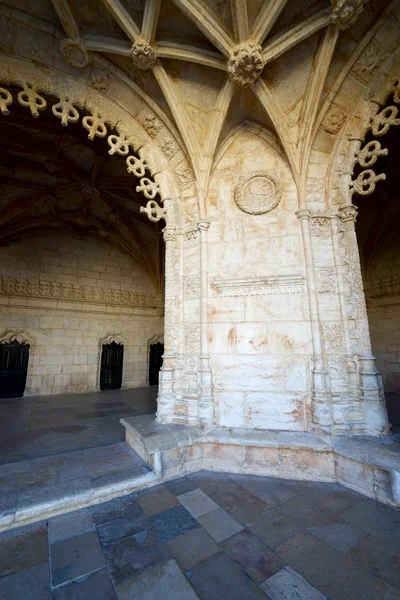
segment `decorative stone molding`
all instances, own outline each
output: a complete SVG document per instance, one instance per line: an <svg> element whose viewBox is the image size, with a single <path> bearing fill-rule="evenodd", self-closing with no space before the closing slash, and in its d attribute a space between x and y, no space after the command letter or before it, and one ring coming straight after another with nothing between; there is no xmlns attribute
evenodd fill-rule
<svg viewBox="0 0 400 600"><path fill-rule="evenodd" d="M368 297L376 298L389 296L396 295L400 295L400 276L394 275L395 276L384 277L384 278L372 280L369 284L369 288Z"/></svg>
<svg viewBox="0 0 400 600"><path fill-rule="evenodd" d="M300 293L304 292L304 285L305 281L303 275L283 275L274 277L239 279L215 280L211 285L215 296L245 296L264 295L277 294Z"/></svg>
<svg viewBox="0 0 400 600"><path fill-rule="evenodd" d="M282 195L282 186L277 178L266 172L256 172L245 177L241 178L240 182L235 186L234 194L234 198L237 205L243 212L254 215L264 214L271 211L278 205Z"/></svg>
<svg viewBox="0 0 400 600"><path fill-rule="evenodd" d="M364 0L331 0L331 5L332 9L331 18L332 22L338 26L341 30L345 30L355 24L363 11Z"/></svg>
<svg viewBox="0 0 400 600"><path fill-rule="evenodd" d="M332 354L337 354L343 352L343 334L342 327L341 323L323 323L321 327L322 333L322 341L325 352Z"/></svg>
<svg viewBox="0 0 400 600"><path fill-rule="evenodd" d="M5 329L0 335L0 344L9 344L16 341L21 344L28 344L32 348L35 344L35 339L31 336L27 330L23 329Z"/></svg>
<svg viewBox="0 0 400 600"><path fill-rule="evenodd" d="M184 338L185 350L186 353L194 355L200 353L201 325L191 325L193 324L185 326Z"/></svg>
<svg viewBox="0 0 400 600"><path fill-rule="evenodd" d="M246 41L234 47L228 61L227 67L229 78L241 87L244 87L254 82L260 75L265 65L264 59L262 53L262 48L256 41Z"/></svg>
<svg viewBox="0 0 400 600"><path fill-rule="evenodd" d="M78 302L84 302L106 304L131 307L150 308L157 308L157 302L155 298L134 292L120 290L102 289L89 286L80 286L76 285L45 281L39 281L19 280L9 277L0 277L0 295L16 297L24 297L48 299Z"/></svg>
<svg viewBox="0 0 400 600"><path fill-rule="evenodd" d="M140 207L140 212L147 214L148 218L151 222L157 222L162 219L166 220L166 210L159 206L157 202L153 200L149 200L146 205L146 207Z"/></svg>
<svg viewBox="0 0 400 600"><path fill-rule="evenodd" d="M337 135L344 125L346 121L347 117L337 106L331 105L330 109L329 109L321 123L321 129L332 135Z"/></svg>
<svg viewBox="0 0 400 600"><path fill-rule="evenodd" d="M92 112L82 117L82 125L88 132L88 139L93 140L97 137L107 137L107 141L110 147L109 155L116 153L124 156L128 154L131 148L135 147L134 140L120 132L109 134L105 120L96 107ZM160 186L151 177L149 166L144 158L130 154L126 160L128 173L132 174L139 179L139 183L136 187L136 192L142 192L147 199L154 199L156 195L160 193ZM38 118L40 112L46 109L48 102L37 90L37 86L22 82L22 90L18 92L17 99L20 105L30 109L32 116ZM61 120L61 124L65 127L70 123L77 123L80 118L80 113L76 107L74 101L67 97L59 95L59 100L52 105L52 113ZM7 116L10 112L8 107L13 103L12 93L4 87L0 87L0 111ZM71 136L65 136L64 144L71 144Z"/></svg>
<svg viewBox="0 0 400 600"><path fill-rule="evenodd" d="M76 68L81 69L85 68L89 62L89 55L84 43L80 38L64 38L60 43L60 49L63 56L67 63Z"/></svg>
<svg viewBox="0 0 400 600"><path fill-rule="evenodd" d="M363 170L360 171L357 177L349 182L350 197L355 193L364 196L372 194L376 188L378 182L386 179L386 174L382 173L377 175L371 167L375 164L380 156L386 156L389 150L381 147L381 143L377 140L371 140L362 147L362 142L355 141L353 147L353 155L351 160L352 166L352 172L358 163ZM385 106L380 112L373 113L369 125L364 133L364 137L368 130L371 130L373 135L377 137L383 136L389 131L390 127L400 125L400 118L398 118L398 107L394 105ZM398 81L391 90L393 94L395 104L400 102L400 96L398 92Z"/></svg>
<svg viewBox="0 0 400 600"><path fill-rule="evenodd" d="M137 40L131 47L130 53L134 66L141 70L145 70L149 69L154 66L157 59L156 53L150 44L144 40Z"/></svg>

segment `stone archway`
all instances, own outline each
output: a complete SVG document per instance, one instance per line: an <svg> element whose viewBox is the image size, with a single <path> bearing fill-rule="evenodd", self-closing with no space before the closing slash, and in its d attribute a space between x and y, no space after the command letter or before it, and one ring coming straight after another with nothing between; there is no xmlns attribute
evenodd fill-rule
<svg viewBox="0 0 400 600"><path fill-rule="evenodd" d="M109 148L108 153L126 159L127 172L140 179L135 191L142 193L147 204L141 209L153 223L164 219L167 224L164 235L166 242L166 278L167 300L165 304L165 343L168 356L165 362L166 380L171 382L171 374L174 370L174 357L179 343L181 290L177 284L176 270L182 260L182 248L179 242L181 233L184 233L181 196L181 192L175 176L165 156L154 142L151 135L131 116L109 99L85 86L77 83L75 79L66 74L61 74L48 70L44 71L28 62L7 56L7 68L2 71L0 95L0 109L5 119L10 114L15 103L27 110L33 118L40 119L41 112L47 107L51 108L54 119L67 129L69 124L80 123L87 132L89 140L102 139ZM168 393L168 415L173 412L174 396ZM166 397L163 385L161 380L160 397ZM168 391L171 386L167 383Z"/></svg>

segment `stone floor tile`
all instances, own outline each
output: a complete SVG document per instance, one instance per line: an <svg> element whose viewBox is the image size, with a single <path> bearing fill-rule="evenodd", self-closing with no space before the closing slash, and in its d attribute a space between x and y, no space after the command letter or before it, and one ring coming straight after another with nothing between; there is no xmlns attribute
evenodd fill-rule
<svg viewBox="0 0 400 600"><path fill-rule="evenodd" d="M176 496L183 494L198 488L195 482L190 481L186 476L181 478L170 481L165 484L169 491Z"/></svg>
<svg viewBox="0 0 400 600"><path fill-rule="evenodd" d="M387 587L383 581L344 555L307 532L303 531L276 548L276 553L315 587L332 600L386 600L385 595L387 591Z"/></svg>
<svg viewBox="0 0 400 600"><path fill-rule="evenodd" d="M210 482L208 479L203 483L199 481L199 487L221 507L226 510L231 511L253 502L256 501L256 497L247 490L228 479L223 480L218 480Z"/></svg>
<svg viewBox="0 0 400 600"><path fill-rule="evenodd" d="M0 534L0 577L19 571L23 571L48 560L48 549L47 528L45 523L38 523L19 528Z"/></svg>
<svg viewBox="0 0 400 600"><path fill-rule="evenodd" d="M217 504L199 488L194 490L178 496L176 497L179 501L194 517L198 517L219 508L219 505Z"/></svg>
<svg viewBox="0 0 400 600"><path fill-rule="evenodd" d="M198 597L190 584L179 568L175 560L172 559L164 564L153 568L152 569L117 586L118 600L162 600L168 598L168 600L198 600Z"/></svg>
<svg viewBox="0 0 400 600"><path fill-rule="evenodd" d="M179 502L175 496L164 486L157 486L156 491L149 491L139 494L137 501L142 508L146 515L151 516L168 510L174 507L179 506Z"/></svg>
<svg viewBox="0 0 400 600"><path fill-rule="evenodd" d="M286 567L267 580L261 587L269 596L273 600L327 600L327 597L309 583L298 573L290 567Z"/></svg>
<svg viewBox="0 0 400 600"><path fill-rule="evenodd" d="M114 519L126 517L133 517L144 514L136 499L136 495L131 494L129 495L120 497L110 501L89 507L90 512L92 516L93 522L97 525L111 521Z"/></svg>
<svg viewBox="0 0 400 600"><path fill-rule="evenodd" d="M224 553L218 553L195 567L187 573L188 578L201 599L212 600L219 600L223 599L236 600L266 600L266 596L262 590L251 580L239 565Z"/></svg>
<svg viewBox="0 0 400 600"><path fill-rule="evenodd" d="M171 557L167 548L161 544L154 530L149 529L136 536L131 536L110 544L103 545L103 552L114 583L116 585L151 567L163 563Z"/></svg>
<svg viewBox="0 0 400 600"><path fill-rule="evenodd" d="M0 497L0 525L7 525L13 522L15 514L17 502L17 494L14 492L8 492L1 490Z"/></svg>
<svg viewBox="0 0 400 600"><path fill-rule="evenodd" d="M341 552L346 553L354 546L360 542L367 535L365 531L362 530L354 524L342 522L341 522L326 526L315 526L307 529L307 530L323 541L329 544L337 550Z"/></svg>
<svg viewBox="0 0 400 600"><path fill-rule="evenodd" d="M257 537L271 548L275 548L279 544L299 532L301 528L295 521L295 518L287 520L286 516L276 513L272 513L266 504L260 500L250 505L245 506L235 511L231 512L231 516L233 517L249 530Z"/></svg>
<svg viewBox="0 0 400 600"><path fill-rule="evenodd" d="M177 561L183 571L189 570L199 563L213 555L221 551L221 549L211 537L201 528L196 528L172 539L166 543L172 555Z"/></svg>
<svg viewBox="0 0 400 600"><path fill-rule="evenodd" d="M96 527L101 544L111 543L116 541L119 539L139 534L149 528L149 519L142 512L142 514L135 516L130 515L122 516L101 524Z"/></svg>
<svg viewBox="0 0 400 600"><path fill-rule="evenodd" d="M275 506L287 501L297 495L297 491L288 486L284 482L280 482L270 478L245 475L237 475L232 477L236 483L247 490L257 498L271 506Z"/></svg>
<svg viewBox="0 0 400 600"><path fill-rule="evenodd" d="M52 518L48 521L48 532L49 544L53 544L60 541L94 530L94 524L89 509L85 508L80 510L62 515Z"/></svg>
<svg viewBox="0 0 400 600"><path fill-rule="evenodd" d="M192 529L198 527L198 523L183 506L179 505L164 512L156 514L150 518L151 523L161 541L165 542Z"/></svg>
<svg viewBox="0 0 400 600"><path fill-rule="evenodd" d="M289 522L291 521L301 528L307 528L320 525L325 526L338 522L339 518L336 514L314 503L304 495L298 495L284 503L271 509L269 514L273 517L278 515Z"/></svg>
<svg viewBox="0 0 400 600"><path fill-rule="evenodd" d="M49 583L49 570L47 560L46 562L36 565L26 570L16 572L6 577L0 578L0 600L50 600Z"/></svg>
<svg viewBox="0 0 400 600"><path fill-rule="evenodd" d="M394 546L372 535L369 535L348 553L349 557L358 563L372 571L376 575L383 579L393 586L400 589L400 548Z"/></svg>
<svg viewBox="0 0 400 600"><path fill-rule="evenodd" d="M104 559L96 532L89 532L81 535L58 542L50 546L50 554L52 578L52 586L55 587L88 574L101 568L105 565Z"/></svg>
<svg viewBox="0 0 400 600"><path fill-rule="evenodd" d="M337 514L341 514L341 513L362 501L363 497L356 493L346 489L339 485L331 483L333 484L315 484L304 489L304 495L309 498L315 503Z"/></svg>
<svg viewBox="0 0 400 600"><path fill-rule="evenodd" d="M371 500L364 500L346 511L342 515L342 519L354 523L367 532L383 539L389 543L400 546L400 511Z"/></svg>
<svg viewBox="0 0 400 600"><path fill-rule="evenodd" d="M94 490L101 488L112 486L119 486L119 490L123 489L121 486L125 481L127 486L132 485L132 482L142 477L146 473L150 472L150 468L145 465L138 465L131 468L125 469L121 471L95 478L91 480Z"/></svg>
<svg viewBox="0 0 400 600"><path fill-rule="evenodd" d="M247 530L244 530L226 540L221 544L230 557L239 562L249 576L258 583L264 582L268 578L275 574L285 566L285 562L280 558Z"/></svg>
<svg viewBox="0 0 400 600"><path fill-rule="evenodd" d="M103 568L87 576L82 577L71 583L60 587L53 592L53 600L118 600L107 568Z"/></svg>
<svg viewBox="0 0 400 600"><path fill-rule="evenodd" d="M221 508L219 508L202 516L198 517L198 521L218 543L243 530L243 526L226 512Z"/></svg>

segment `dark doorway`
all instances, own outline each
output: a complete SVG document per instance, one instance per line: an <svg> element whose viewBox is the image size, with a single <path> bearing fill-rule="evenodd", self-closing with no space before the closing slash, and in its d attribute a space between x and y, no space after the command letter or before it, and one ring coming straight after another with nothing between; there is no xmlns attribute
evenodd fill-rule
<svg viewBox="0 0 400 600"><path fill-rule="evenodd" d="M17 341L0 344L0 398L15 398L23 396L26 384L29 356L29 351L30 345L21 343Z"/></svg>
<svg viewBox="0 0 400 600"><path fill-rule="evenodd" d="M120 389L122 381L123 359L124 346L113 341L112 343L103 345L102 350L100 380L100 389L103 390Z"/></svg>
<svg viewBox="0 0 400 600"><path fill-rule="evenodd" d="M150 345L149 368L149 386L158 385L159 381L159 372L162 366L163 362L164 345L159 342Z"/></svg>

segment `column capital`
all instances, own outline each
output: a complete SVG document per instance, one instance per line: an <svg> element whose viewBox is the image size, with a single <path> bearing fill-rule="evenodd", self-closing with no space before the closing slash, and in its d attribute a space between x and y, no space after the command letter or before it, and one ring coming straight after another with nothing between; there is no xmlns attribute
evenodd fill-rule
<svg viewBox="0 0 400 600"><path fill-rule="evenodd" d="M338 211L338 218L343 222L356 222L358 211L357 207L352 204L348 204L341 207Z"/></svg>
<svg viewBox="0 0 400 600"><path fill-rule="evenodd" d="M170 241L176 241L177 237L177 232L176 228L170 227L165 227L162 231L163 233L163 237L165 242Z"/></svg>

